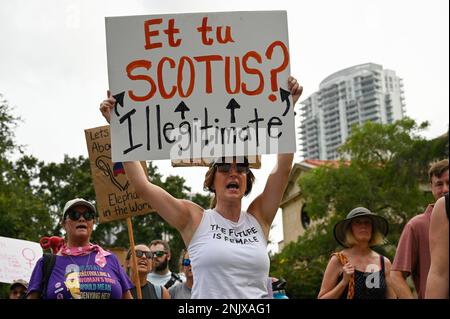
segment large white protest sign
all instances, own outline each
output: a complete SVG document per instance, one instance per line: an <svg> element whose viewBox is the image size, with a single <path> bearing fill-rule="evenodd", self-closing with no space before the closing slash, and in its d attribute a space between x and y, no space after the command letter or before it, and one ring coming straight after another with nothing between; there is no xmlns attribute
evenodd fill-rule
<svg viewBox="0 0 450 319"><path fill-rule="evenodd" d="M21 279L29 281L33 269L38 259L42 256L43 252L39 243L4 237L0 237L0 282L11 283L17 279Z"/></svg>
<svg viewBox="0 0 450 319"><path fill-rule="evenodd" d="M106 17L106 33L109 83L110 89L117 101L111 120L112 140L112 158L114 162L134 160L200 158L237 155L250 155L295 152L294 114L292 102L287 83L290 72L287 25L287 13L283 11L264 11L260 12L230 12L114 17Z"/></svg>

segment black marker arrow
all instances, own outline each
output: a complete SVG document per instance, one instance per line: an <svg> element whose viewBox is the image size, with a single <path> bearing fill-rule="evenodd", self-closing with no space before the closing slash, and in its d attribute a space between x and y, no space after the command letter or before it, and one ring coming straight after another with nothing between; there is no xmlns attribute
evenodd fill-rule
<svg viewBox="0 0 450 319"><path fill-rule="evenodd" d="M283 116L284 116L288 113L290 106L290 99L289 101L290 92L286 90L285 90L280 87L279 91L280 93L281 100L282 102L286 101L286 109L282 115Z"/></svg>
<svg viewBox="0 0 450 319"><path fill-rule="evenodd" d="M122 108L124 105L124 103L123 103L125 91L112 96L115 98L116 102L116 104L114 106L115 115L120 116L117 110L117 104L121 105Z"/></svg>
<svg viewBox="0 0 450 319"><path fill-rule="evenodd" d="M233 123L235 123L236 122L235 117L235 109L239 109L240 107L240 106L233 97L228 104L226 108L231 110L231 118L230 122Z"/></svg>
<svg viewBox="0 0 450 319"><path fill-rule="evenodd" d="M181 119L184 120L185 118L185 112L191 111L190 110L182 100L173 112L181 112Z"/></svg>

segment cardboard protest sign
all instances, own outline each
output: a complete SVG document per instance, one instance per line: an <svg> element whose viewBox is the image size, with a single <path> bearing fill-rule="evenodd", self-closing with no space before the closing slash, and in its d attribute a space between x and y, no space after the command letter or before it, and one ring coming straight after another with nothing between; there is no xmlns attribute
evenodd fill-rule
<svg viewBox="0 0 450 319"><path fill-rule="evenodd" d="M111 119L113 161L122 161L152 159L194 159L295 152L294 110L287 82L290 71L287 23L287 13L283 11L263 11L259 12L232 12L113 17L106 17L106 32L109 84L112 93L117 101Z"/></svg>
<svg viewBox="0 0 450 319"><path fill-rule="evenodd" d="M4 237L0 237L0 282L7 283L12 283L14 280L21 279L29 281L31 274L38 259L42 256L43 252L39 243L28 241Z"/></svg>
<svg viewBox="0 0 450 319"><path fill-rule="evenodd" d="M150 205L146 202L139 198L127 179L122 162L112 162L111 157L110 129L108 125L94 128L85 130L87 144L94 187L96 195L96 201L99 218L99 222L101 223L119 219L124 219L133 216L146 214L152 211ZM146 168L145 162L142 162L142 166L145 172Z"/></svg>

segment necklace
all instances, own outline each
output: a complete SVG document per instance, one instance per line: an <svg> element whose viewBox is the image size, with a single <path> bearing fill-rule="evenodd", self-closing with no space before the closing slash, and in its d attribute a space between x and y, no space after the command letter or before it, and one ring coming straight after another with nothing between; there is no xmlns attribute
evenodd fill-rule
<svg viewBox="0 0 450 319"><path fill-rule="evenodd" d="M90 251L92 252L89 252L86 264L85 265L85 269L84 267L83 272L87 267L87 266L89 263L91 254L95 252L94 251ZM68 256L71 260L73 263L74 264L78 266L79 267L80 267L79 263L75 262L75 261L72 257L72 256L68 254L65 256ZM79 257L83 257L81 256L76 256Z"/></svg>
<svg viewBox="0 0 450 319"><path fill-rule="evenodd" d="M66 267L65 274L66 279L65 283L70 293L74 299L82 299L81 295L80 284L80 272L82 271L86 271L87 265L89 264L91 252L88 255L87 261L85 266L84 269L80 269L80 265L73 259L71 255L67 255L73 263L74 264L74 268ZM69 279L69 276L73 276L73 277Z"/></svg>

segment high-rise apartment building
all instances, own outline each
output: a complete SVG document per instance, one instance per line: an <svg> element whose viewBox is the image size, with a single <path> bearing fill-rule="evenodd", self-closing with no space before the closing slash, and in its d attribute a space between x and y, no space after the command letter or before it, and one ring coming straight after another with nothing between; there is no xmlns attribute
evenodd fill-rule
<svg viewBox="0 0 450 319"><path fill-rule="evenodd" d="M367 63L344 69L329 76L320 83L319 90L301 102L300 121L300 147L303 159L312 159L333 160L338 158L337 148L345 141L351 132L351 125L356 124L362 124L367 121L372 121L380 123L391 123L403 117L405 105L404 101L402 80L391 70L383 69L381 65Z"/></svg>

